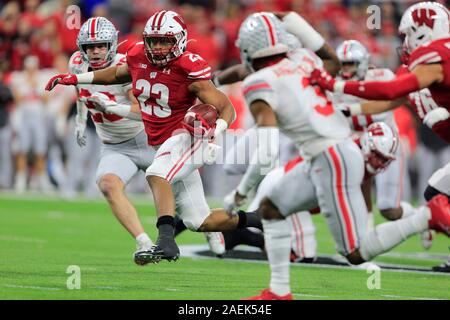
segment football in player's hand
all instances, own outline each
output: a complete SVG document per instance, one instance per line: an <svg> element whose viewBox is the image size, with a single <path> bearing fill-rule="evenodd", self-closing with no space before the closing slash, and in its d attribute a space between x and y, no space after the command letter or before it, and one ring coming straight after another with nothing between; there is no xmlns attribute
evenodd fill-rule
<svg viewBox="0 0 450 320"><path fill-rule="evenodd" d="M216 108L212 105L208 104L197 104L188 109L184 118L183 122L183 126L196 136L202 136L206 135L215 127L215 123L218 117L218 113Z"/></svg>

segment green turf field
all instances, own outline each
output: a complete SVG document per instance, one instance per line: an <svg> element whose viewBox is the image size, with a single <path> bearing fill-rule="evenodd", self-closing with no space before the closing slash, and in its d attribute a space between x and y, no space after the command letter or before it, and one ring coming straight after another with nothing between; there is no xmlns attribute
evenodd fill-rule
<svg viewBox="0 0 450 320"><path fill-rule="evenodd" d="M128 235L111 214L106 203L102 201L67 201L56 199L0 195L0 299L231 299L237 299L255 294L268 285L269 271L267 263L244 262L216 259L189 258L183 257L176 263L163 261L159 265L135 266L131 259L134 248L134 240ZM368 290L367 283L369 275L366 271L337 268L325 268L302 265L291 268L292 291L296 299L450 299L450 275L410 272L381 271L381 289ZM423 252L418 237L413 237L389 254L377 259L377 261L407 265L432 266L443 261L437 259L424 259L414 253ZM314 216L318 232L319 253L334 253L334 244L321 216ZM153 207L140 200L136 206L151 237L155 239L155 215ZM67 268L72 265L79 266L81 273L81 289L69 290L66 285L68 277ZM437 236L428 254L447 255L450 241L442 236ZM176 241L180 244L204 244L203 235L185 231Z"/></svg>

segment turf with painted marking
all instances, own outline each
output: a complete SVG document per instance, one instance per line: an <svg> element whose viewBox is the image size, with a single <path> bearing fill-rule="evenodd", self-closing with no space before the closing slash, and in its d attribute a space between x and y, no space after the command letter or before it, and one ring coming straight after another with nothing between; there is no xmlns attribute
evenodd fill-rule
<svg viewBox="0 0 450 320"><path fill-rule="evenodd" d="M131 255L134 250L134 241L122 228L112 215L104 201L89 202L85 201L70 202L51 199L23 199L0 196L0 299L237 299L255 294L268 285L269 271L267 264L239 262L234 261L182 258L176 263L163 262L158 265L139 267L132 263ZM291 269L292 290L296 299L450 299L450 276L446 275L382 271L380 290L369 290L366 285L369 274L361 270L353 270L302 266ZM314 216L318 232L319 252L334 253L334 246L322 216ZM156 236L154 227L155 217L153 206L140 202L137 208L152 238ZM67 290L66 285L67 276L66 270L69 265L78 265L81 269L81 290ZM442 261L386 256L377 259L384 262L424 266L431 266ZM413 237L393 251L403 253L422 252L419 237ZM429 253L448 255L448 239L438 235ZM186 231L176 240L180 244L204 243L203 235Z"/></svg>

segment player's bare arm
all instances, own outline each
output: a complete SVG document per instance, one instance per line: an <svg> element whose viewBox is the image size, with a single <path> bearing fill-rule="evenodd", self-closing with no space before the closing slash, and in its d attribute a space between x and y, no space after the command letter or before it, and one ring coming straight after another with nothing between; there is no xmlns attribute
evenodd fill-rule
<svg viewBox="0 0 450 320"><path fill-rule="evenodd" d="M119 66L113 66L101 70L93 71L85 73L77 74L60 74L53 77L49 80L45 88L47 91L51 91L57 84L64 85L93 84L109 85L112 84L120 84L127 83L132 81L131 76L129 72L127 64L123 64Z"/></svg>
<svg viewBox="0 0 450 320"><path fill-rule="evenodd" d="M219 118L226 122L228 127L233 122L236 116L234 107L226 95L216 88L211 81L207 80L203 81L196 81L192 83L189 87L189 91L193 93L204 103L210 104L214 106L218 110L219 114Z"/></svg>
<svg viewBox="0 0 450 320"><path fill-rule="evenodd" d="M355 105L356 106L350 106L350 114L353 115L359 114L357 111L352 109L361 109L360 114L377 114L392 110L402 105L408 104L407 98L403 97L398 99L390 101L370 101Z"/></svg>
<svg viewBox="0 0 450 320"><path fill-rule="evenodd" d="M92 84L101 84L105 85L112 84L120 84L127 83L132 81L131 76L129 72L127 64L123 64L116 66L114 66L93 72L93 77Z"/></svg>
<svg viewBox="0 0 450 320"><path fill-rule="evenodd" d="M127 93L128 96L131 103L130 113L131 113L135 114L138 118L141 118L141 112L140 108L139 103L134 95L132 91L132 89L130 89Z"/></svg>
<svg viewBox="0 0 450 320"><path fill-rule="evenodd" d="M335 51L330 44L328 44L325 40L313 27L296 12L276 12L275 14L283 23L287 31L297 37L305 48L309 49L316 53L323 61L325 70L334 76L337 74L340 69L340 63Z"/></svg>
<svg viewBox="0 0 450 320"><path fill-rule="evenodd" d="M277 121L276 116L273 110L265 101L261 100L255 100L250 106L250 110L255 121L258 127L276 127L277 125Z"/></svg>
<svg viewBox="0 0 450 320"><path fill-rule="evenodd" d="M244 64L239 64L232 66L220 72L214 77L213 81L215 85L225 85L235 83L243 80L252 72L246 68Z"/></svg>
<svg viewBox="0 0 450 320"><path fill-rule="evenodd" d="M337 74L341 67L341 65L335 51L334 50L328 43L325 43L319 50L315 52L322 60L324 64L324 69L332 75L334 76Z"/></svg>

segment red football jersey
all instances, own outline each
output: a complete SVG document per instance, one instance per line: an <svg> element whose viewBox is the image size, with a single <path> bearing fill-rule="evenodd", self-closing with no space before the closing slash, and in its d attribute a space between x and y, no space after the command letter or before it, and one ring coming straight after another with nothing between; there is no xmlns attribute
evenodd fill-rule
<svg viewBox="0 0 450 320"><path fill-rule="evenodd" d="M443 38L445 39L436 40L427 45L420 47L413 51L409 59L408 69L412 70L418 65L423 64L438 63L442 65L444 76L443 82L434 84L427 88L410 94L408 98L418 116L423 119L427 113L436 108L440 107L445 108L450 112L450 38ZM438 122L431 129L439 136L446 141L450 143L450 119Z"/></svg>
<svg viewBox="0 0 450 320"><path fill-rule="evenodd" d="M444 72L444 81L441 83L437 83L432 85L428 88L434 101L440 106L450 110L450 38L443 38L445 39L436 40L427 45L421 46L412 52L409 59L408 68L411 72L417 65L424 64L438 63L441 64Z"/></svg>
<svg viewBox="0 0 450 320"><path fill-rule="evenodd" d="M196 81L211 79L211 68L205 60L196 54L186 51L181 56L167 64L164 68L153 65L147 58L145 54L143 42L139 42L127 51L127 64L132 78L133 90L133 94L139 102L143 121L150 145L160 145L169 138L175 130L182 128L182 121L188 109L195 104L197 98L195 94L189 92L188 88L190 84Z"/></svg>

